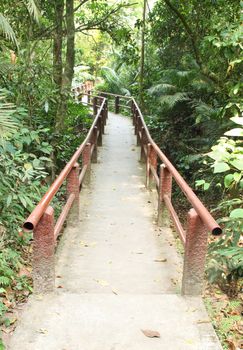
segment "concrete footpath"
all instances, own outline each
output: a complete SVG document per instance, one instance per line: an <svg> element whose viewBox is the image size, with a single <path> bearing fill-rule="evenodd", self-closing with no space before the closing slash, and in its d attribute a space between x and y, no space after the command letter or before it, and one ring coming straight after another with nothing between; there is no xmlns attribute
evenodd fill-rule
<svg viewBox="0 0 243 350"><path fill-rule="evenodd" d="M216 350L221 349L204 308L201 298L180 297L182 266L181 258L176 252L173 236L168 228L158 228L155 223L155 213L151 193L144 188L144 172L139 161L139 153L130 119L110 113L103 142L103 147L99 148L98 164L92 164L91 185L81 190L81 212L79 221L68 226L60 241L56 257L56 292L50 295L31 297L22 314L21 319L7 348L11 350ZM160 336L151 338L145 335L142 330L158 332Z"/></svg>

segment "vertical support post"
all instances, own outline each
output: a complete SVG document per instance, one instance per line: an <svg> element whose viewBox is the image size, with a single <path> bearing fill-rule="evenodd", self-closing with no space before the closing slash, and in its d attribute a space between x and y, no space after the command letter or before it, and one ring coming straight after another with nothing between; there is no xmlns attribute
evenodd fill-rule
<svg viewBox="0 0 243 350"><path fill-rule="evenodd" d="M171 198L172 190L172 176L167 167L163 164L161 164L160 167L159 185L158 200L158 225L168 225L168 214L165 210L165 206L163 205L163 201L164 195L166 195L170 198Z"/></svg>
<svg viewBox="0 0 243 350"><path fill-rule="evenodd" d="M119 100L120 100L119 96L116 96L115 99L115 113L118 114L119 114Z"/></svg>
<svg viewBox="0 0 243 350"><path fill-rule="evenodd" d="M145 163L146 161L146 155L144 150L144 146L145 146L147 139L146 141L146 136L144 127L142 127L141 130L141 145L140 160L141 163Z"/></svg>
<svg viewBox="0 0 243 350"><path fill-rule="evenodd" d="M108 100L106 97L105 107L106 105L106 121L108 118Z"/></svg>
<svg viewBox="0 0 243 350"><path fill-rule="evenodd" d="M135 126L134 130L134 134L137 135L138 127L138 114L137 110L135 110L134 115L134 126Z"/></svg>
<svg viewBox="0 0 243 350"><path fill-rule="evenodd" d="M148 155L149 159L149 163L151 167L152 166L156 171L157 169L157 154L155 150L152 146L152 144L150 147L150 151ZM149 171L149 175L148 188L151 189L152 189L154 184L156 183L154 182L153 181L153 176L151 172L151 170Z"/></svg>
<svg viewBox="0 0 243 350"><path fill-rule="evenodd" d="M133 100L131 100L131 111L132 123L134 127L135 125L135 115L136 117L135 112L135 106Z"/></svg>
<svg viewBox="0 0 243 350"><path fill-rule="evenodd" d="M95 126L93 130L92 139L92 143L94 146L94 148L91 161L93 162L91 163L97 163L97 152L98 154L97 149L97 126Z"/></svg>
<svg viewBox="0 0 243 350"><path fill-rule="evenodd" d="M75 199L73 203L72 207L69 213L69 217L68 219L69 225L74 226L79 218L79 174L80 168L78 163L75 163L74 167L72 169L69 174L67 178L67 186L66 190L67 192L67 196L68 196L73 193L75 195Z"/></svg>
<svg viewBox="0 0 243 350"><path fill-rule="evenodd" d="M89 89L87 92L88 97L87 95L88 99L87 103L88 102L89 105L91 98L90 94L91 96L91 92Z"/></svg>
<svg viewBox="0 0 243 350"><path fill-rule="evenodd" d="M106 133L105 132L105 111L106 110L102 109L100 117L101 121L101 126L102 134Z"/></svg>
<svg viewBox="0 0 243 350"><path fill-rule="evenodd" d="M152 147L150 143L148 143L147 146L147 152L146 167L146 186L147 190L149 188L150 180L150 159L151 147Z"/></svg>
<svg viewBox="0 0 243 350"><path fill-rule="evenodd" d="M93 116L95 117L97 114L98 109L97 108L97 102L98 104L97 98L95 95L93 98Z"/></svg>
<svg viewBox="0 0 243 350"><path fill-rule="evenodd" d="M98 118L98 123L97 132L99 133L98 135L98 139L97 144L98 146L102 146L102 123L101 118Z"/></svg>
<svg viewBox="0 0 243 350"><path fill-rule="evenodd" d="M141 141L139 133L140 133L141 127L141 120L140 116L137 116L137 126L136 130L137 140L137 146L140 146L141 145Z"/></svg>
<svg viewBox="0 0 243 350"><path fill-rule="evenodd" d="M33 246L33 276L34 292L38 294L42 294L51 292L54 290L55 282L55 267L54 252L55 248L54 229L54 212L53 207L49 206L44 213L34 231L33 234L34 241Z"/></svg>
<svg viewBox="0 0 243 350"><path fill-rule="evenodd" d="M82 153L82 166L87 165L87 168L85 176L83 183L83 184L88 185L90 183L91 171L91 145L89 142L85 147Z"/></svg>
<svg viewBox="0 0 243 350"><path fill-rule="evenodd" d="M188 222L185 247L184 260L183 272L182 287L182 295L200 295L202 291L203 283L204 270L207 248L207 241L208 237L206 228L200 218L195 209L191 209L188 213Z"/></svg>

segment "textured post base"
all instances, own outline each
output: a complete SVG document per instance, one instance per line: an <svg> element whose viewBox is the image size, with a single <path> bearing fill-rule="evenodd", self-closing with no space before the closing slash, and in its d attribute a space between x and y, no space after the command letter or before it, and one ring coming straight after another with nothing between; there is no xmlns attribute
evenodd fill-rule
<svg viewBox="0 0 243 350"><path fill-rule="evenodd" d="M54 290L55 272L55 265L54 252L55 248L54 229L54 213L53 208L49 206L46 210L39 222L35 230L33 235L34 239L33 250L33 275L34 293L41 294L52 292Z"/></svg>

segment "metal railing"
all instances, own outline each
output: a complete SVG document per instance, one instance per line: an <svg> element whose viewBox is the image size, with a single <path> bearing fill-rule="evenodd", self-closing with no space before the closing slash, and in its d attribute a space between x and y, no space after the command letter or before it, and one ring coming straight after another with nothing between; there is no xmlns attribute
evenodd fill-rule
<svg viewBox="0 0 243 350"><path fill-rule="evenodd" d="M106 97L114 98L115 111L119 114L120 101L125 100L130 109L137 140L137 145L141 147L141 161L146 163L146 187L150 188L155 185L158 195L158 225L164 225L168 212L172 220L184 247L184 259L182 285L182 294L197 295L201 293L203 280L208 236L208 230L214 235L220 235L222 230L206 208L152 138L144 120L143 116L134 98L130 97L101 92L99 96L89 92L86 104L93 107L94 120L88 134L83 142L25 222L24 226L25 230L33 230L34 243L33 248L33 269L34 291L39 292L53 291L55 278L54 253L56 241L69 212L71 225L77 221L79 209L79 192L84 181L89 181L91 160L97 162L97 146L102 146L102 136L108 115L108 101ZM188 199L192 207L187 216L187 229L183 228L172 202L172 185L173 179ZM66 202L58 219L54 223L54 209L49 205L60 188L66 181L67 195ZM82 166L80 171L78 160L82 155ZM78 97L80 102L82 97Z"/></svg>
<svg viewBox="0 0 243 350"><path fill-rule="evenodd" d="M28 231L33 231L33 274L34 290L39 293L53 290L54 286L54 253L56 241L68 216L70 213L70 224L77 221L79 209L79 193L83 183L89 181L91 161L97 163L97 146L102 146L102 136L108 115L107 100L103 97L93 96L92 104L94 111L94 120L85 139L76 151L70 160L53 183L24 223L24 229ZM66 180L66 202L58 219L54 223L54 210L50 205L54 197ZM81 170L78 163L80 157L82 157L82 161Z"/></svg>
<svg viewBox="0 0 243 350"><path fill-rule="evenodd" d="M131 111L135 133L137 137L137 145L141 147L141 161L146 164L146 187L149 188L154 184L158 194L158 224L161 225L165 223L168 212L171 219L184 247L184 258L182 288L182 294L197 295L201 293L203 281L207 248L208 230L215 236L222 234L222 230L207 209L193 191L169 160L154 141L151 136L140 109L134 98L124 96L121 98L130 99ZM187 227L185 230L177 214L172 202L172 183L174 179L180 189L185 195L192 207L188 213L187 218ZM120 95L110 94L108 96L113 96L116 102ZM107 93L102 93L102 97L108 95Z"/></svg>

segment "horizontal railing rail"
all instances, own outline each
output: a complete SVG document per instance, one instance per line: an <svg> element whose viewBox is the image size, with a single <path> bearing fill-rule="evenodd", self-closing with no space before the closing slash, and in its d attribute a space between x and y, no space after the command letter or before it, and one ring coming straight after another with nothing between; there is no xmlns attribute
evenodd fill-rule
<svg viewBox="0 0 243 350"><path fill-rule="evenodd" d="M53 183L24 223L23 227L27 231L33 231L34 246L33 251L33 269L34 289L38 292L42 292L52 290L54 285L53 264L54 249L56 240L62 229L63 225L66 220L68 215L73 216L72 221L78 220L79 198L79 193L83 183L89 181L91 161L97 162L97 146L102 146L102 136L104 133L104 129L108 115L107 99L100 96L93 96L94 119L92 124L85 139L75 152L70 160ZM66 182L67 191L66 202L56 223L54 221L54 210L50 205L54 197L60 188ZM78 161L82 155L82 164L80 169Z"/></svg>
<svg viewBox="0 0 243 350"><path fill-rule="evenodd" d="M184 247L184 260L182 290L182 294L194 294L196 295L201 293L203 279L208 236L206 231L210 231L215 236L219 235L223 232L220 227L207 209L173 165L152 138L140 109L137 103L133 97L122 96L126 99L130 99L131 112L136 137L137 135L137 145L141 147L141 155L140 160L146 163L146 188L152 188L154 183L158 194L158 225L165 224L168 213L174 225L176 231ZM175 181L188 200L192 207L188 213L187 218L187 229L184 228L172 203L172 184L173 180ZM121 95L102 93L103 96L109 95L113 97L116 102Z"/></svg>

